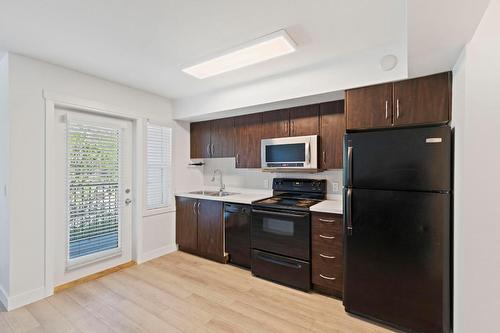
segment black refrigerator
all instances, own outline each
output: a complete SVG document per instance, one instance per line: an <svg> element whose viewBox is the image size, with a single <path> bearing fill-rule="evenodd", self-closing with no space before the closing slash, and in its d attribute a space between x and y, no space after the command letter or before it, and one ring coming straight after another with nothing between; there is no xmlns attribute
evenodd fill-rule
<svg viewBox="0 0 500 333"><path fill-rule="evenodd" d="M406 331L432 333L450 332L451 318L451 245L452 165L452 132L449 126L384 130L367 132L347 133L344 140L344 301L345 311L379 321Z"/></svg>

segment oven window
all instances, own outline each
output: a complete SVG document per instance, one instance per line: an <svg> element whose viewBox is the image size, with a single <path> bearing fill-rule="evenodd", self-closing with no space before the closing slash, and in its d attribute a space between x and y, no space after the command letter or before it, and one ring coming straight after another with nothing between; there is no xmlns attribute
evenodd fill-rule
<svg viewBox="0 0 500 333"><path fill-rule="evenodd" d="M267 145L266 148L266 162L301 162L305 161L305 143L297 143L295 144Z"/></svg>
<svg viewBox="0 0 500 333"><path fill-rule="evenodd" d="M294 236L294 223L288 220L282 220L274 218L263 218L263 230L264 232L282 236Z"/></svg>

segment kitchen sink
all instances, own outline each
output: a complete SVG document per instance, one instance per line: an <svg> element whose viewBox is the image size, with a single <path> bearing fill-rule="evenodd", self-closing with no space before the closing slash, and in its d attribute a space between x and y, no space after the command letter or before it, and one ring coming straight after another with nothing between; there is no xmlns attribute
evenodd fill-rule
<svg viewBox="0 0 500 333"><path fill-rule="evenodd" d="M233 192L217 191L208 191L201 190L197 191L188 192L191 194L197 194L210 196L214 196L223 197L236 194L240 194L238 193Z"/></svg>

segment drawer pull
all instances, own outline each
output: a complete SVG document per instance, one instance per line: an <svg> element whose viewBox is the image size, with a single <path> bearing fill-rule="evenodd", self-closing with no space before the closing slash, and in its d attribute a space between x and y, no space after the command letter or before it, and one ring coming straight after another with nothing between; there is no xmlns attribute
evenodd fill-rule
<svg viewBox="0 0 500 333"><path fill-rule="evenodd" d="M337 257L333 256L330 256L322 254L319 255L322 257L328 259L334 259Z"/></svg>
<svg viewBox="0 0 500 333"><path fill-rule="evenodd" d="M336 278L334 277L329 277L322 274L320 274L320 277L327 280L336 280Z"/></svg>
<svg viewBox="0 0 500 333"><path fill-rule="evenodd" d="M326 239L335 239L335 237L333 236L327 236L320 234L319 237Z"/></svg>
<svg viewBox="0 0 500 333"><path fill-rule="evenodd" d="M319 221L330 223L334 223L335 221L335 219L327 219L319 218Z"/></svg>

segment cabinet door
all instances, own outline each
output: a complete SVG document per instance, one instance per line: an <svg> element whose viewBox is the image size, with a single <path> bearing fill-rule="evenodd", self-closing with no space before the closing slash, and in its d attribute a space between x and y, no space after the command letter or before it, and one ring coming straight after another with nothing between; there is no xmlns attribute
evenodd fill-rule
<svg viewBox="0 0 500 333"><path fill-rule="evenodd" d="M192 251L196 251L198 246L197 205L197 200L183 197L176 197L176 242L182 250Z"/></svg>
<svg viewBox="0 0 500 333"><path fill-rule="evenodd" d="M234 157L234 118L224 118L222 119L212 120L211 123L210 137L211 145L211 157Z"/></svg>
<svg viewBox="0 0 500 333"><path fill-rule="evenodd" d="M447 72L438 74L394 83L394 104L395 108L394 119L394 125L412 125L432 123L447 123L450 119L450 104L451 82L451 73Z"/></svg>
<svg viewBox="0 0 500 333"><path fill-rule="evenodd" d="M190 158L206 158L210 157L210 121L205 121L201 122L195 122L190 124Z"/></svg>
<svg viewBox="0 0 500 333"><path fill-rule="evenodd" d="M198 200L199 204L198 211L198 252L203 256L214 259L220 259L224 257L223 240L223 202L208 200Z"/></svg>
<svg viewBox="0 0 500 333"><path fill-rule="evenodd" d="M347 129L364 129L390 127L392 126L392 83L384 84L360 88L348 90L346 92L346 107Z"/></svg>
<svg viewBox="0 0 500 333"><path fill-rule="evenodd" d="M252 114L241 116L235 118L235 144L236 164L236 168L261 168L261 152L260 152L262 133L261 135L262 119L262 113L258 113L256 114Z"/></svg>
<svg viewBox="0 0 500 333"><path fill-rule="evenodd" d="M270 138L287 137L289 136L289 132L290 114L288 109L279 110L266 112L263 113L262 138L265 139Z"/></svg>
<svg viewBox="0 0 500 333"><path fill-rule="evenodd" d="M290 110L290 136L319 135L319 105L309 105L291 108Z"/></svg>
<svg viewBox="0 0 500 333"><path fill-rule="evenodd" d="M320 165L321 169L342 169L343 163L343 136L345 132L344 101L340 100L341 101L336 101L320 104Z"/></svg>

